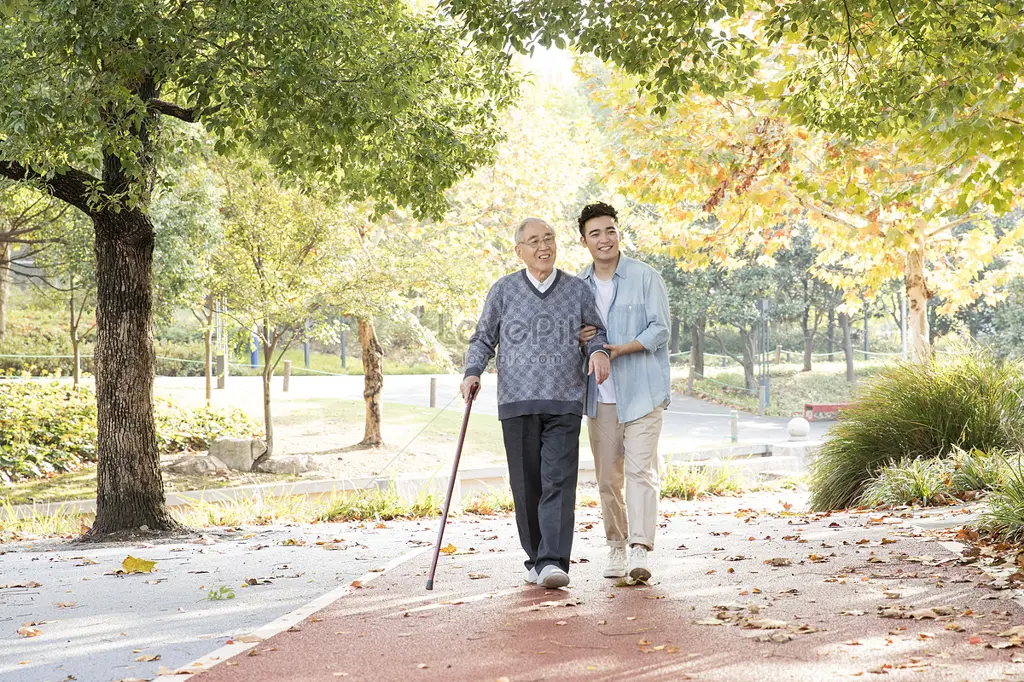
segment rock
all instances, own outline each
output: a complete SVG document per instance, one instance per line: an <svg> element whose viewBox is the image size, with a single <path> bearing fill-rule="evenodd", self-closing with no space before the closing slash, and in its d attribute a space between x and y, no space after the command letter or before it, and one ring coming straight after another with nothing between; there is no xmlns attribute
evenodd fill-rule
<svg viewBox="0 0 1024 682"><path fill-rule="evenodd" d="M254 470L254 465L264 457L267 449L265 444L261 440L253 439L218 438L210 445L209 455L218 458L232 470L248 472Z"/></svg>
<svg viewBox="0 0 1024 682"><path fill-rule="evenodd" d="M188 475L211 475L228 473L229 469L227 465L216 456L192 455L186 455L163 468L167 471L174 473Z"/></svg>
<svg viewBox="0 0 1024 682"><path fill-rule="evenodd" d="M308 455L292 455L290 456L277 457L260 462L257 466L257 470L267 473L278 474L298 474L317 469L317 466L313 458Z"/></svg>

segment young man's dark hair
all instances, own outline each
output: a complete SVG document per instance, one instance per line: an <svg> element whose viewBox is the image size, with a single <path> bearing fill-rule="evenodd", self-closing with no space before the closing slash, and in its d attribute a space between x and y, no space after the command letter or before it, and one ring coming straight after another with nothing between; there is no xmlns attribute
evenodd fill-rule
<svg viewBox="0 0 1024 682"><path fill-rule="evenodd" d="M596 217L609 216L618 222L617 211L607 203L597 202L585 206L582 210L578 219L578 226L581 236L585 237L585 226L586 222Z"/></svg>

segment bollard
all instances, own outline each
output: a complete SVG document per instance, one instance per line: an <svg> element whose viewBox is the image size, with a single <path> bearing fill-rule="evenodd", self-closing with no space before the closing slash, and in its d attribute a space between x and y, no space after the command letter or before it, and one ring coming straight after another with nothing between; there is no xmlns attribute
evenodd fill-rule
<svg viewBox="0 0 1024 682"><path fill-rule="evenodd" d="M730 440L734 443L738 442L738 411L734 409L730 411Z"/></svg>
<svg viewBox="0 0 1024 682"><path fill-rule="evenodd" d="M724 368L728 365L726 365L726 360L727 360L726 356L723 356L721 359L721 367Z"/></svg>
<svg viewBox="0 0 1024 682"><path fill-rule="evenodd" d="M225 354L220 354L216 356L217 389L225 389L228 372L228 368Z"/></svg>
<svg viewBox="0 0 1024 682"><path fill-rule="evenodd" d="M436 407L436 397L437 379L433 377L430 380L429 405L432 408Z"/></svg>
<svg viewBox="0 0 1024 682"><path fill-rule="evenodd" d="M692 362L689 366L689 370L687 380L687 394L692 396L694 393L694 376L693 365Z"/></svg>
<svg viewBox="0 0 1024 682"><path fill-rule="evenodd" d="M763 384L761 384L758 389L759 399L759 416L763 417L765 414L767 399L767 387Z"/></svg>
<svg viewBox="0 0 1024 682"><path fill-rule="evenodd" d="M283 392L289 392L289 387L291 372L292 362L289 360L285 360L283 363L284 367L283 372Z"/></svg>

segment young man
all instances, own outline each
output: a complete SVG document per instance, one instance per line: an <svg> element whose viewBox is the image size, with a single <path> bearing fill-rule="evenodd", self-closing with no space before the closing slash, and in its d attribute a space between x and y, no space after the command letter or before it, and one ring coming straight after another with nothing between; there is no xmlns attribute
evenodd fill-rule
<svg viewBox="0 0 1024 682"><path fill-rule="evenodd" d="M669 336L669 307L666 287L659 273L651 267L621 254L616 209L602 202L585 206L578 219L582 244L588 248L594 260L579 276L590 285L607 332L611 363L611 377L600 385L590 380L587 393L588 430L598 480L606 538L610 551L604 577L615 578L627 576L627 544L628 548L628 575L633 580L648 581L651 575L647 553L653 549L660 487L658 445L664 410L670 400L670 375L667 344ZM592 341L595 329L582 328L580 340Z"/></svg>
<svg viewBox="0 0 1024 682"><path fill-rule="evenodd" d="M556 240L552 228L538 219L527 219L514 230L515 252L527 267L498 280L491 288L468 349L462 393L466 400L497 351L498 418L501 422L521 546L528 555L526 581L554 589L568 585L578 467L578 449L587 380L577 340L581 324L599 327L587 345L588 373L599 386L608 377L610 352L605 349L606 336L589 287L582 281L555 268Z"/></svg>

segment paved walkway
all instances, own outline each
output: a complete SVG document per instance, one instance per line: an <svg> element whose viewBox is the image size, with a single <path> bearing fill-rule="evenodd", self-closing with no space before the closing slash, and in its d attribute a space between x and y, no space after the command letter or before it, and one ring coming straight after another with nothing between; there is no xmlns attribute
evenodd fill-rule
<svg viewBox="0 0 1024 682"><path fill-rule="evenodd" d="M546 590L521 583L521 556L510 520L453 523L447 536L458 552L441 560L434 593L423 590L429 556L424 553L387 571L370 585L354 587L324 609L194 678L202 682L329 680L713 680L816 681L879 674L890 680L1024 680L1017 639L998 634L1024 623L1024 611L1007 590L984 589L990 578L929 538L931 531L904 525L908 519L876 513L817 515L798 513L800 500L762 493L752 497L676 506L666 511L654 560L655 578L649 587L622 587L600 577L604 552L601 529L595 511L579 514L572 585L566 590ZM947 514L926 519L932 528L960 524L965 517ZM423 525L422 539L433 535L432 524Z"/></svg>

